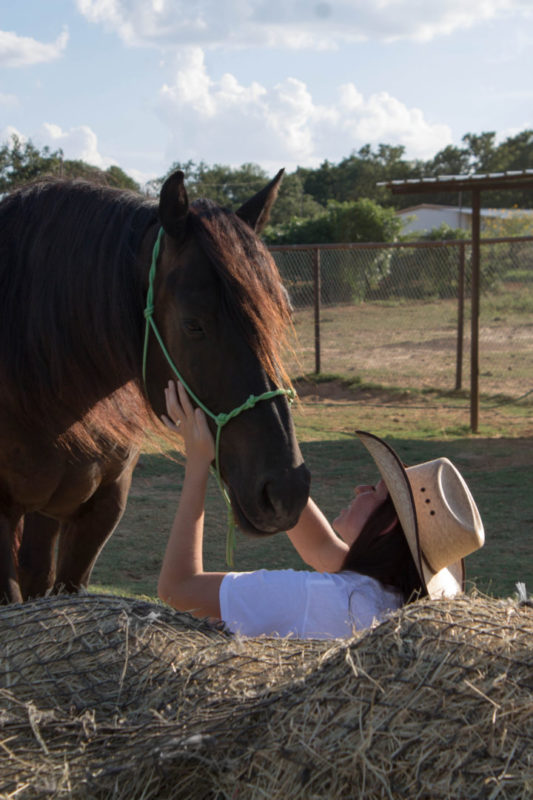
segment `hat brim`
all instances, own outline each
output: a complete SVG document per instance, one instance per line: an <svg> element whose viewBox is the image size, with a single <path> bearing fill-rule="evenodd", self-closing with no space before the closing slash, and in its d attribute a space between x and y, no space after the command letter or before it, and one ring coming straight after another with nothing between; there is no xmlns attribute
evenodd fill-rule
<svg viewBox="0 0 533 800"><path fill-rule="evenodd" d="M420 549L418 520L412 490L404 465L392 447L375 435L358 429L356 433L374 460L391 498L422 582L424 590L431 599L442 596L451 597L464 591L465 579L464 559L458 561L434 573L424 559Z"/></svg>

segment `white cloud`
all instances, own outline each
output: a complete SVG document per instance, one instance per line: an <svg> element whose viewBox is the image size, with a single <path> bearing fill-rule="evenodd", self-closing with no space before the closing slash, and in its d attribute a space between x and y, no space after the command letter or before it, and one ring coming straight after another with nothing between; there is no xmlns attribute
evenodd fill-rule
<svg viewBox="0 0 533 800"><path fill-rule="evenodd" d="M52 150L62 149L66 159L77 160L82 160L91 165L104 169L116 162L111 159L106 158L99 153L97 136L88 125L74 127L67 131L63 131L60 126L50 123L44 123L31 139L36 146L48 146Z"/></svg>
<svg viewBox="0 0 533 800"><path fill-rule="evenodd" d="M61 56L68 42L68 32L65 27L54 43L43 43L29 37L22 37L12 32L0 31L0 67L22 67L55 60Z"/></svg>
<svg viewBox="0 0 533 800"><path fill-rule="evenodd" d="M12 137L16 136L23 145L29 140L40 150L47 145L51 151L62 150L65 159L72 160L80 160L104 170L110 166L119 164L118 160L104 156L99 153L97 135L87 126L78 126L64 132L59 125L51 123L44 123L40 128L30 135L25 135L13 126L9 125L0 130L0 144L11 143ZM124 169L128 174L142 186L154 176L153 170L145 171L134 169ZM138 157L146 158L146 153L139 153Z"/></svg>
<svg viewBox="0 0 533 800"><path fill-rule="evenodd" d="M342 122L342 126L347 135L361 145L367 143L375 144L379 143L400 144L404 146L409 157L427 159L453 141L450 127L443 124L431 124L426 121L422 110L415 108L410 108L386 92L380 92L370 95L366 100L357 92L356 87L351 84L342 88L342 95L346 96L347 92L357 93L360 102L355 106L349 106Z"/></svg>
<svg viewBox="0 0 533 800"><path fill-rule="evenodd" d="M338 101L326 105L315 102L306 84L294 78L288 78L269 89L256 82L244 87L234 75L226 74L218 82L211 79L207 71L202 51L198 48L190 48L182 57L172 83L161 87L157 110L171 132L168 156L171 161L189 159L234 164L257 160L257 154L261 152L261 163L292 168L298 165L315 166L323 160L325 153L332 160L340 159L365 144L404 144L408 157L429 158L453 140L449 126L429 123L420 110L408 107L385 91L364 97L352 83L338 87Z"/></svg>
<svg viewBox="0 0 533 800"><path fill-rule="evenodd" d="M16 137L23 143L28 139L22 134L12 125L8 125L1 129L0 130L0 142L2 145L8 143L10 144L13 137Z"/></svg>
<svg viewBox="0 0 533 800"><path fill-rule="evenodd" d="M15 135L23 144L30 140L39 149L47 146L52 150L62 149L65 158L75 160L80 159L99 167L105 168L114 162L101 156L98 151L96 134L87 126L80 126L65 132L58 125L51 123L43 123L38 130L29 135L22 133L16 128L10 125L0 130L0 141L7 142Z"/></svg>
<svg viewBox="0 0 533 800"><path fill-rule="evenodd" d="M78 9L88 20L114 31L129 45L195 45L203 47L245 47L272 46L296 49L307 48L331 48L341 43L373 39L384 41L407 39L425 41L490 20L512 15L531 16L531 5L525 0L446 0L422 3L418 0L341 0L322 2L313 0L174 0L76 0Z"/></svg>
<svg viewBox="0 0 533 800"><path fill-rule="evenodd" d="M88 126L84 125L72 128L68 131L63 131L60 126L52 123L44 123L30 135L23 134L13 126L8 126L0 131L0 140L7 143L15 135L23 144L29 140L39 149L47 146L53 151L61 149L66 159L75 160L81 160L103 169L117 162L101 155L98 150L97 136Z"/></svg>

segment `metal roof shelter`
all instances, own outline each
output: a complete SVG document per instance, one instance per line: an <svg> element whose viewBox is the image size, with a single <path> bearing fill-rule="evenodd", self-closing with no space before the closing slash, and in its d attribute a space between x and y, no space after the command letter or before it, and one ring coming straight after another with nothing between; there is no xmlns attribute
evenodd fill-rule
<svg viewBox="0 0 533 800"><path fill-rule="evenodd" d="M478 432L479 414L479 324L480 280L480 199L481 191L517 189L533 189L533 169L520 170L495 173L459 175L446 175L416 179L394 180L377 184L386 187L394 194L422 194L432 192L457 192L470 191L472 198L472 279L471 316L471 365L470 388L470 426L473 432Z"/></svg>

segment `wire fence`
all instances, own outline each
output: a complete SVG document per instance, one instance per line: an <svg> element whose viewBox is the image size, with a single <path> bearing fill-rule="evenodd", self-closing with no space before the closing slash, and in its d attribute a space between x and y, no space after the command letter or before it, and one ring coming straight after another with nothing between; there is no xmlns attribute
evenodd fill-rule
<svg viewBox="0 0 533 800"><path fill-rule="evenodd" d="M470 357L471 243L467 239L442 242L273 246L271 250L293 305L297 357L290 367L294 373L333 373L360 378L363 382L422 389L433 388L441 390L469 389ZM533 401L533 236L480 240L479 391L486 395L520 398L530 392Z"/></svg>

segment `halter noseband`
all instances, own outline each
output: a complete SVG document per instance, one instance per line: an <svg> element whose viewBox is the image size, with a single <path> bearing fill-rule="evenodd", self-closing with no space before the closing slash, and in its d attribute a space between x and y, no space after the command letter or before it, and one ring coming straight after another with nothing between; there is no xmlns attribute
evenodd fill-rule
<svg viewBox="0 0 533 800"><path fill-rule="evenodd" d="M154 309L154 283L161 242L164 232L163 228L160 229L153 248L145 310L144 315L146 321L143 352L142 369L143 380L146 388L147 353L150 329L151 327L166 359L175 374L189 395L194 401L214 422L217 428L215 446L215 466L214 473L220 490L226 504L228 516L228 527L226 547L226 559L228 566L233 566L233 553L235 545L235 525L229 495L221 477L219 457L220 453L220 440L222 429L229 421L244 411L252 408L258 403L265 400L269 400L277 396L285 395L291 403L296 397L294 390L280 388L265 392L259 395L250 395L244 403L227 413L214 414L211 410L206 407L188 385L175 365L164 343L153 317Z"/></svg>

